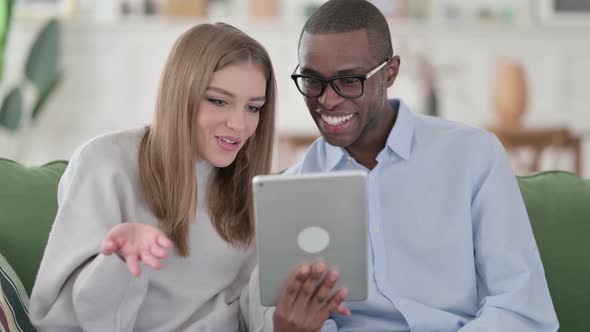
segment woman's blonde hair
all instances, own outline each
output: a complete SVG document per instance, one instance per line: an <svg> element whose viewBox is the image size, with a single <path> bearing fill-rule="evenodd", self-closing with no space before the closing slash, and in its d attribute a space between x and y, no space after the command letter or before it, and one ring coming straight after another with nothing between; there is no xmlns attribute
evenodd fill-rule
<svg viewBox="0 0 590 332"><path fill-rule="evenodd" d="M176 41L162 73L157 100L154 120L142 139L139 153L140 179L144 195L151 209L160 220L162 230L172 241L181 257L189 254L189 225L196 215L197 196L196 175L197 147L196 136L196 113L214 72L232 64L251 63L259 66L266 76L266 101L260 113L258 127L239 152L234 162L226 168L216 168L210 184L208 207L210 217L219 235L234 246L245 247L251 245L254 235L252 192L250 182L253 176L270 172L273 145L276 86L275 77L270 58L262 45L235 27L222 23L198 25L186 32Z"/></svg>

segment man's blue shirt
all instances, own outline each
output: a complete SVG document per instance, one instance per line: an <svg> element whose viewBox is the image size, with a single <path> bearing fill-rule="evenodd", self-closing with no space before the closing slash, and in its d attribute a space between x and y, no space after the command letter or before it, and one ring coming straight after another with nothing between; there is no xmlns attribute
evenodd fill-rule
<svg viewBox="0 0 590 332"><path fill-rule="evenodd" d="M321 137L308 150L301 161L288 170L286 174L364 169L368 173L369 207L369 297L367 301L346 304L353 311L350 317L335 315L324 327L323 331L477 331L557 331L558 324L546 281L542 264L523 201L507 155L495 136L483 130L436 118L413 114L403 102L390 100L399 110L395 124L388 137L385 148L378 154L376 168L369 170L359 164L342 148L330 145Z"/></svg>

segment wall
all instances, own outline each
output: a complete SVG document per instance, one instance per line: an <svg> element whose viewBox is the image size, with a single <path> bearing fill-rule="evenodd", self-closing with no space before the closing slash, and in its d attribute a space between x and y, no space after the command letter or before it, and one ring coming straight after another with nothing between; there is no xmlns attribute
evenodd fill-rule
<svg viewBox="0 0 590 332"><path fill-rule="evenodd" d="M416 110L421 110L420 83L416 73L416 55L425 55L435 64L442 116L474 125L485 125L493 122L491 86L495 61L506 56L524 62L529 76L530 99L526 122L531 126L569 126L585 136L587 141L590 137L590 117L587 109L590 99L585 87L590 71L590 48L587 30L577 29L537 28L526 26L511 28L478 26L424 25L392 22L394 47L402 58L402 71L390 94L405 98ZM28 137L26 146L18 159L28 164L37 164L58 158L67 159L78 145L90 138L105 132L147 124L151 118L160 72L174 40L185 30L200 21L192 20L167 20L154 18L109 22L75 20L65 21L63 54L65 79ZM303 24L302 20L284 22L268 21L251 22L243 19L227 20L260 40L267 47L276 67L279 91L278 133L315 133L316 129L308 115L301 97L289 78L297 63L296 45L300 28ZM24 63L26 53L40 22L32 20L20 20L15 23L9 40L4 87L17 78ZM585 174L590 174L590 152L586 143L585 152Z"/></svg>

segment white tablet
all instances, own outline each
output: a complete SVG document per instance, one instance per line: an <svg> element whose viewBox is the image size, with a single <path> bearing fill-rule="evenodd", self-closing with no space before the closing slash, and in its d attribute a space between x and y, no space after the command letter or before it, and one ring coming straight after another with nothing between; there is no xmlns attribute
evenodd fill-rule
<svg viewBox="0 0 590 332"><path fill-rule="evenodd" d="M368 201L366 173L361 171L343 171L326 173L310 173L298 175L268 175L255 177L252 182L254 197L257 254L259 267L261 301L264 306L274 306L288 274L297 266L303 262L313 262L320 258L324 260L328 267L334 266L339 270L340 278L335 290L344 286L348 287L348 295L345 301L361 301L367 299L368 219Z"/></svg>

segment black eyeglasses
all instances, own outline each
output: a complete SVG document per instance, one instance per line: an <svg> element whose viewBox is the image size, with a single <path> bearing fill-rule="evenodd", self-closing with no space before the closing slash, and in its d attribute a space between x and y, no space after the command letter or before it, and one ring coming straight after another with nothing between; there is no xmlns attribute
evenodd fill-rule
<svg viewBox="0 0 590 332"><path fill-rule="evenodd" d="M388 63L393 58L389 58L365 75L352 75L338 76L327 79L309 75L299 74L295 74L299 66L298 64L291 77L294 81L300 93L309 98L317 98L323 94L328 84L330 84L336 93L344 98L353 99L362 96L364 89L364 82Z"/></svg>

